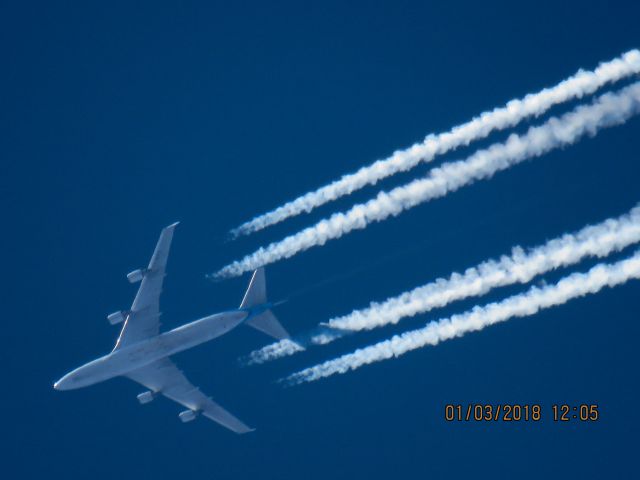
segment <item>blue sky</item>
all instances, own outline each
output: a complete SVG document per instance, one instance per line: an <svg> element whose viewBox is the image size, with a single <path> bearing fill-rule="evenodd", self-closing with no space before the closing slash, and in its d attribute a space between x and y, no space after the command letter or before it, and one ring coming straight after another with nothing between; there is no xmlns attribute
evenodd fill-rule
<svg viewBox="0 0 640 480"><path fill-rule="evenodd" d="M96 4L32 2L0 6L0 43L3 55L0 161L4 311L3 465L17 478L148 476L159 478L289 478L486 477L508 478L629 476L640 419L637 408L637 282L349 374L284 390L273 381L293 371L473 305L471 300L393 328L348 338L329 346L262 367L240 368L235 360L269 340L245 327L175 358L193 381L258 431L239 438L207 421L179 424L179 407L163 399L142 408L135 399L141 388L123 378L75 392L54 392L52 382L74 367L109 351L118 332L106 322L106 314L129 306L135 292L124 275L147 262L161 228L179 219L161 305L166 329L240 303L248 277L211 284L204 275L333 211L374 195L377 186L253 236L225 244L225 232L251 217L434 132L443 131L505 101L542 88L640 45L637 26L640 7L632 2L393 2L233 2L165 2ZM590 138L335 242L267 268L272 299L292 297L277 313L291 332L303 332L322 321L504 253L514 244L530 245L628 211L637 201L639 119ZM442 420L445 403L599 403L602 417L598 423L452 424ZM398 185L428 171L422 167L379 184L384 188ZM499 134L443 159L456 158L506 136ZM521 290L516 286L490 294L489 301Z"/></svg>

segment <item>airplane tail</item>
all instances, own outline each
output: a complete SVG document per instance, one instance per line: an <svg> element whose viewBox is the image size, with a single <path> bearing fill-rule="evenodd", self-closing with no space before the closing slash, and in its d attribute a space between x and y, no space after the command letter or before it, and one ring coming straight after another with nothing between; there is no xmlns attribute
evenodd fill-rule
<svg viewBox="0 0 640 480"><path fill-rule="evenodd" d="M260 331L279 340L289 338L289 335L269 308L272 305L267 302L266 285L264 267L260 267L254 272L247 290L240 306L240 309L252 309L260 312L247 320L247 324Z"/></svg>

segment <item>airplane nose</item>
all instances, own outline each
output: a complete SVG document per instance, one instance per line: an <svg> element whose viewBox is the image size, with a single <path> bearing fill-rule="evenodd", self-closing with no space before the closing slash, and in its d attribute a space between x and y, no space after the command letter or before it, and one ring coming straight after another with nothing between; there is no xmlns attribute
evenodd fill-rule
<svg viewBox="0 0 640 480"><path fill-rule="evenodd" d="M53 386L55 390L67 390L69 385L68 386L69 380L66 376L55 382Z"/></svg>

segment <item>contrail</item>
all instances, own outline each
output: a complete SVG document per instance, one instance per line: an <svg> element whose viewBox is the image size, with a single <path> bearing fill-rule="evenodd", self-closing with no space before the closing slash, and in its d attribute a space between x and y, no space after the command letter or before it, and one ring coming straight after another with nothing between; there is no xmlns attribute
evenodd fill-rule
<svg viewBox="0 0 640 480"><path fill-rule="evenodd" d="M293 339L284 339L273 343L252 352L239 360L242 365L251 365L260 364L297 353L303 351L310 345L322 345L327 344L350 333L343 330L333 329L321 325L305 335L300 335Z"/></svg>
<svg viewBox="0 0 640 480"><path fill-rule="evenodd" d="M640 241L640 204L625 215L596 224L587 226L577 232L553 239L540 246L526 250L519 246L513 248L511 254L496 260L490 259L461 273L453 273L447 278L441 278L379 303L373 301L367 308L356 310L349 314L331 319L310 334L295 341L285 340L273 343L250 353L246 361L249 364L258 364L293 354L312 344L326 344L354 331L371 329L397 323L403 318L415 316L466 298L484 295L494 288L520 283L525 284L537 276L556 269L576 264L588 256L602 258Z"/></svg>
<svg viewBox="0 0 640 480"><path fill-rule="evenodd" d="M490 178L496 173L531 158L540 156L556 148L572 144L587 134L594 135L603 128L621 124L640 111L640 81L613 93L604 94L588 105L582 105L558 118L553 117L538 127L532 127L523 135L511 134L505 143L496 143L486 149L480 150L464 160L447 163L431 170L427 176L386 192L381 192L374 198L363 204L357 204L347 211L338 213L278 242L273 243L224 267L213 275L218 278L237 276L257 268L294 255L315 246L323 245L329 240L338 238L356 229L363 229L373 222L379 222L420 204L445 195L478 180Z"/></svg>
<svg viewBox="0 0 640 480"><path fill-rule="evenodd" d="M435 308L441 308L455 301L486 294L494 288L519 283L527 283L537 276L559 268L576 264L586 257L605 257L615 251L620 251L630 245L640 241L640 206L636 206L627 214L615 219L609 219L599 224L586 227L574 234L566 234L526 252L519 246L513 249L510 256L504 256L497 260L490 260L467 270L462 274L454 273L447 279L441 279L410 291L381 303L372 303L368 308L355 311L348 315L332 319L328 323L328 327L350 330L368 330L391 324L396 324L401 318L427 312Z"/></svg>
<svg viewBox="0 0 640 480"><path fill-rule="evenodd" d="M640 51L634 49L611 61L601 64L593 71L580 71L551 88L546 88L536 93L527 95L523 98L511 100L503 107L484 112L470 121L457 126L447 132L428 135L422 143L417 143L407 149L396 151L388 158L377 161L314 191L308 193L275 209L241 225L230 232L233 237L253 233L291 217L313 209L399 172L409 170L422 162L430 162L433 158L487 136L493 131L502 130L514 126L527 117L539 116L555 105L591 94L603 86L640 72Z"/></svg>
<svg viewBox="0 0 640 480"><path fill-rule="evenodd" d="M612 264L599 264L585 273L575 273L564 278L556 284L541 288L533 287L526 292L482 307L478 306L467 312L429 323L425 327L394 336L388 340L380 342L290 375L284 380L292 385L313 381L339 373L345 373L371 363L400 356L410 351L457 337L515 317L531 316L541 310L566 303L572 299L596 293L606 287L612 287L623 284L628 280L640 278L640 251L629 258Z"/></svg>

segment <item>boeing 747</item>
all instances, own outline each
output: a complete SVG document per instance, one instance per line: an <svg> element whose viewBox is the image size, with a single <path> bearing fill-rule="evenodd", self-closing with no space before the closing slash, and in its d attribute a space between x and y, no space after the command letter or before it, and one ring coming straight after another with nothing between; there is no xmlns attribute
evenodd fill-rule
<svg viewBox="0 0 640 480"><path fill-rule="evenodd" d="M273 304L267 302L264 269L260 268L254 272L247 290L239 308L208 316L160 334L160 318L159 301L170 247L177 222L163 229L148 267L131 272L126 276L131 283L142 282L130 310L112 313L106 318L112 324L124 323L113 351L68 373L54 384L55 390L70 390L88 386L119 376L124 376L144 386L147 390L139 394L137 398L141 404L148 403L160 394L186 407L178 416L183 423L202 415L237 433L247 433L252 429L193 386L171 360L170 356L221 336L241 324L247 324L277 339L289 338L288 334L270 310Z"/></svg>

